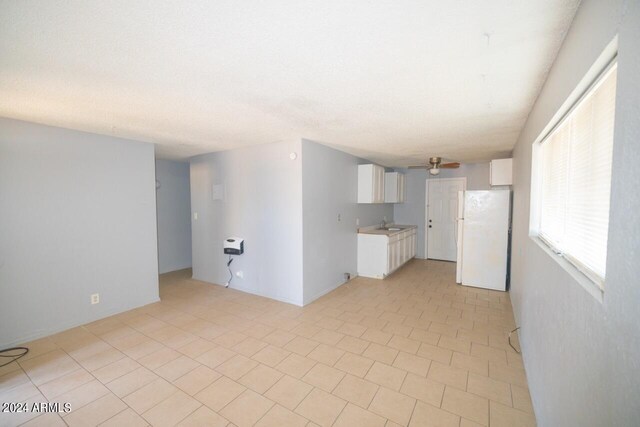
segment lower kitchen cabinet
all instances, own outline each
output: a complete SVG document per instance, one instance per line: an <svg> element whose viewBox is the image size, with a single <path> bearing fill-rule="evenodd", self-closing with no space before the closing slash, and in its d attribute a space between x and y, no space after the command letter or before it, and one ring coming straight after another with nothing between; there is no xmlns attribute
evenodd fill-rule
<svg viewBox="0 0 640 427"><path fill-rule="evenodd" d="M376 278L384 278L399 268L416 255L417 231L417 227L412 227L400 231L387 234L378 234L358 233L358 275L365 277Z"/></svg>

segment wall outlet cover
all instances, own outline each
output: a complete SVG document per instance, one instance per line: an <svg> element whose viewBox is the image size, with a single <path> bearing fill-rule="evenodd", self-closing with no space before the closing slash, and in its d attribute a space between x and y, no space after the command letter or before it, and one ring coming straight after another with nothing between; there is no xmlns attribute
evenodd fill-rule
<svg viewBox="0 0 640 427"><path fill-rule="evenodd" d="M94 305L99 303L100 301L100 299L99 294L92 294L91 297L91 304Z"/></svg>

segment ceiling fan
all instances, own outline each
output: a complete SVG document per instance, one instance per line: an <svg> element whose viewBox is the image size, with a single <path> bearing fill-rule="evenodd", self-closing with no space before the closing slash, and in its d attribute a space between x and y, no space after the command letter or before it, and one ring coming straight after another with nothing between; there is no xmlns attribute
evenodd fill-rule
<svg viewBox="0 0 640 427"><path fill-rule="evenodd" d="M437 175L440 173L440 169L450 169L459 168L460 164L459 162L442 163L442 157L429 157L429 165L414 166L410 166L409 169L428 169L431 175Z"/></svg>

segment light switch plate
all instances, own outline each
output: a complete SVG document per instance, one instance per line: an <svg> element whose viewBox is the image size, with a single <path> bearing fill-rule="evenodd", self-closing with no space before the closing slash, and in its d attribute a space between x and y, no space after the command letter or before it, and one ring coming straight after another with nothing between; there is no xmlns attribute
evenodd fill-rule
<svg viewBox="0 0 640 427"><path fill-rule="evenodd" d="M212 187L212 199L215 200L223 200L224 198L224 185L222 184L213 184Z"/></svg>

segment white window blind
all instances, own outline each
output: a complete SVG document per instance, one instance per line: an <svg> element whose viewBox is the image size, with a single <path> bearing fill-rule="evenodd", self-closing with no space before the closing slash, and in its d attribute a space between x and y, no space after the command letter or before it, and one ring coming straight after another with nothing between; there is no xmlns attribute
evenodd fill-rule
<svg viewBox="0 0 640 427"><path fill-rule="evenodd" d="M541 143L540 151L541 187L539 236L556 251L561 254L602 287L604 283L606 264L614 123L617 67L614 63L595 83Z"/></svg>

